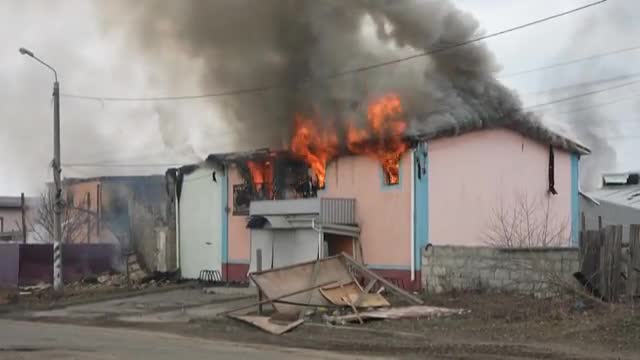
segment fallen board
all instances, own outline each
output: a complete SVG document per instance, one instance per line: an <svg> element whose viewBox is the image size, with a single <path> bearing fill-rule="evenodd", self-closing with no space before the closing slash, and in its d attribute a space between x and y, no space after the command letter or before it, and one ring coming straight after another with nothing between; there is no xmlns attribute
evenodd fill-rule
<svg viewBox="0 0 640 360"><path fill-rule="evenodd" d="M301 325L305 321L301 319L285 324L278 323L272 322L270 318L265 316L248 316L227 315L231 318L247 323L267 332L276 335L280 335L285 333Z"/></svg>
<svg viewBox="0 0 640 360"><path fill-rule="evenodd" d="M374 311L360 312L358 315L354 314L350 314L342 316L325 316L324 319L331 323L342 323L358 321L358 318L367 319L394 319L417 318L431 318L435 317L456 315L465 313L465 310L459 309L453 309L429 306L410 306L406 307L402 307L376 310Z"/></svg>
<svg viewBox="0 0 640 360"><path fill-rule="evenodd" d="M359 298L358 308L385 307L389 307L390 303L380 294L364 294L363 291L359 285L355 283L351 283L340 287L326 287L320 289L321 294L331 303L338 306L350 306L356 302Z"/></svg>
<svg viewBox="0 0 640 360"><path fill-rule="evenodd" d="M249 275L251 279L268 299L274 300L286 294L296 293L297 290L313 287L318 284L324 284L323 287L327 287L330 283L347 284L354 280L342 260L336 256L309 262L292 265L260 272L252 273ZM310 296L305 293L299 293L295 295L288 296L286 301L304 304L313 304L328 305L329 303L320 293L317 289L313 289ZM289 304L275 303L274 306L276 310L282 313L294 313L298 314L303 310L301 306Z"/></svg>

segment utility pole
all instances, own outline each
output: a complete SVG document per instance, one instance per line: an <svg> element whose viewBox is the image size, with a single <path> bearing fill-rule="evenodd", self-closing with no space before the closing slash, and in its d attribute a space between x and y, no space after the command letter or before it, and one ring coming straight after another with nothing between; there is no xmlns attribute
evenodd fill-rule
<svg viewBox="0 0 640 360"><path fill-rule="evenodd" d="M59 84L56 70L51 66L35 56L33 52L24 48L20 48L19 52L23 55L29 56L51 70L54 74L53 96L54 104L54 122L53 126L54 144L54 157L52 164L55 191L54 196L54 226L53 231L54 235L53 250L53 287L56 292L63 292L62 273L62 255L61 250L62 226L61 221L62 205L61 172L60 139L60 118L59 99L60 97Z"/></svg>
<svg viewBox="0 0 640 360"><path fill-rule="evenodd" d="M24 193L21 193L21 219L22 227L23 243L27 244L27 232L25 214L26 210L25 197Z"/></svg>

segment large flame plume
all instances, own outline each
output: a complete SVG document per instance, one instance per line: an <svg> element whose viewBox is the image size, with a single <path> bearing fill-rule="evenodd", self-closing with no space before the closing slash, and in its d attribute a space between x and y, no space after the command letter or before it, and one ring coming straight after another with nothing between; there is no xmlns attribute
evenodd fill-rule
<svg viewBox="0 0 640 360"><path fill-rule="evenodd" d="M261 193L268 198L271 198L273 195L273 169L272 164L270 160L263 161L261 162L249 160L247 162L247 166L250 172L252 180L253 190L258 193Z"/></svg>
<svg viewBox="0 0 640 360"><path fill-rule="evenodd" d="M330 126L320 130L312 118L306 118L298 113L295 118L295 131L292 139L290 148L292 152L301 158L308 164L315 176L318 187L323 188L325 183L326 165L337 153L339 143L337 134L334 128Z"/></svg>
<svg viewBox="0 0 640 360"><path fill-rule="evenodd" d="M408 125L399 97L393 93L374 100L369 104L367 112L367 127L359 128L351 123L346 130L346 139L343 143L351 153L371 156L380 162L389 184L397 184L399 180L399 164L402 154L409 148L404 136ZM319 121L312 118L306 118L301 115L296 115L295 122L295 131L291 143L291 151L307 163L316 177L317 184L321 188L325 186L326 164L338 154L340 141L335 127L318 128Z"/></svg>

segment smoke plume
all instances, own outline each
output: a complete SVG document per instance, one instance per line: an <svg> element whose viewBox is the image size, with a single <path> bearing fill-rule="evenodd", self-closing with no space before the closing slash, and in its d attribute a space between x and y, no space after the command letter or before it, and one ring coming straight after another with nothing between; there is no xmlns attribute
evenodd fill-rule
<svg viewBox="0 0 640 360"><path fill-rule="evenodd" d="M581 160L580 181L583 190L593 190L601 185L601 177L604 172L637 170L628 168L618 169L618 154L609 139L623 134L627 135L637 133L629 123L628 114L633 112L640 102L636 101L616 102L629 96L630 87L608 92L595 97L586 97L570 103L565 109L565 118L574 135L583 143L591 149L592 154ZM573 54L582 52L593 53L603 52L603 48L600 44L607 44L606 49L620 49L636 45L638 33L633 14L640 12L640 2L608 2L599 11L587 16L575 33L562 58L570 58ZM574 89L570 92L555 94L561 97L601 89L637 79L624 78L635 70L630 70L630 64L638 61L638 54L629 53L612 57L607 57L573 66L569 69L562 69L563 77L570 78L577 83L589 79L596 79L621 77L619 81ZM612 106L600 106L610 102L616 103Z"/></svg>
<svg viewBox="0 0 640 360"><path fill-rule="evenodd" d="M448 0L415 1L358 0L350 1L328 0L241 0L195 1L143 0L100 2L106 30L130 31L132 48L165 69L170 83L179 84L184 73L174 69L185 69L182 58L196 64L192 71L201 71L200 90L205 93L273 85L278 87L267 91L211 98L211 103L229 116L226 120L235 131L238 147L250 142L253 146L281 146L288 141L294 113L302 112L326 121L360 121L368 99L393 91L399 95L407 112L413 115L412 131L437 131L443 128L457 132L491 121L500 121L507 114L521 117L519 100L493 78L499 67L485 44L477 43L398 64L324 80L335 73L465 41L481 35L478 21L470 14L457 8ZM172 127L162 127L163 131L173 131Z"/></svg>

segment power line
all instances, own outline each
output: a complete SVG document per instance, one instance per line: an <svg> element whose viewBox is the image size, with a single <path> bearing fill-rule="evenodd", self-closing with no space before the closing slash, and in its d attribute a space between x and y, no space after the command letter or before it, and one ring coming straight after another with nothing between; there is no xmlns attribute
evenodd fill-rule
<svg viewBox="0 0 640 360"><path fill-rule="evenodd" d="M640 76L640 72L639 72L618 76L602 79L585 82L571 84L559 87L553 88L548 89L535 92L531 92L519 95L522 97L532 96L544 94L581 87L581 88L588 87L595 85L605 84L607 83L620 81L635 78Z"/></svg>
<svg viewBox="0 0 640 360"><path fill-rule="evenodd" d="M181 165L178 163L144 164L140 163L118 163L129 160L142 160L140 155L134 158L106 159L98 160L91 162L72 163L64 164L65 167L111 167L115 168L122 167L153 167L170 166ZM552 101L523 108L523 110L528 110L564 102L620 88L629 86L640 83L640 80L633 81L606 88L578 94L572 95L568 97ZM610 105L620 102L635 99L640 93L635 91L635 96L626 97L614 99L612 101L584 107L564 112L551 112L551 114L561 115L579 112ZM146 156L153 157L154 153L148 153ZM575 87L582 84L577 84L566 87ZM240 137L237 139L247 139L250 137ZM440 109L443 110L452 110L453 108ZM154 154L163 155L159 152ZM223 132L222 134L226 134L229 132ZM549 92L555 89L550 89Z"/></svg>
<svg viewBox="0 0 640 360"><path fill-rule="evenodd" d="M468 40L450 45L436 48L409 56L361 67L346 70L327 75L321 78L310 78L293 87L301 87L301 85L332 80L343 77L347 75L354 74L392 65L466 46L478 42L486 40L543 23L557 18L572 14L603 3L608 0L600 0L577 8L540 19L518 26ZM106 97L90 96L62 93L63 97L87 100L102 101L172 101L187 100L248 94L291 87L289 84L274 84L220 92L204 94L173 96L141 97Z"/></svg>
<svg viewBox="0 0 640 360"><path fill-rule="evenodd" d="M633 140L640 139L640 135L628 135L626 136L622 136L606 137L603 139L610 140Z"/></svg>
<svg viewBox="0 0 640 360"><path fill-rule="evenodd" d="M115 163L69 163L67 164L62 164L62 166L68 168L89 167L93 167L98 168L102 167L113 168L142 168L163 167L180 166L184 163L151 163L147 164L137 163L123 163L119 164Z"/></svg>
<svg viewBox="0 0 640 360"><path fill-rule="evenodd" d="M602 53L597 54L586 57L571 60L526 70L516 72L498 76L498 78L508 78L536 72L555 68L574 64L595 59L609 56L632 51L640 50L640 46L633 47L620 49L608 52Z"/></svg>
<svg viewBox="0 0 640 360"><path fill-rule="evenodd" d="M551 114L563 115L568 114L577 113L598 108L609 106L621 102L633 100L637 98L640 94L640 93L636 92L633 96L626 97L614 99L610 101L596 104L575 109L569 111L557 112L552 112Z"/></svg>
<svg viewBox="0 0 640 360"><path fill-rule="evenodd" d="M592 95L605 92L616 89L630 86L635 84L640 83L640 80L633 81L614 86L609 87L602 89L586 92L559 99L544 103L534 105L522 108L524 110L529 110L564 102Z"/></svg>

